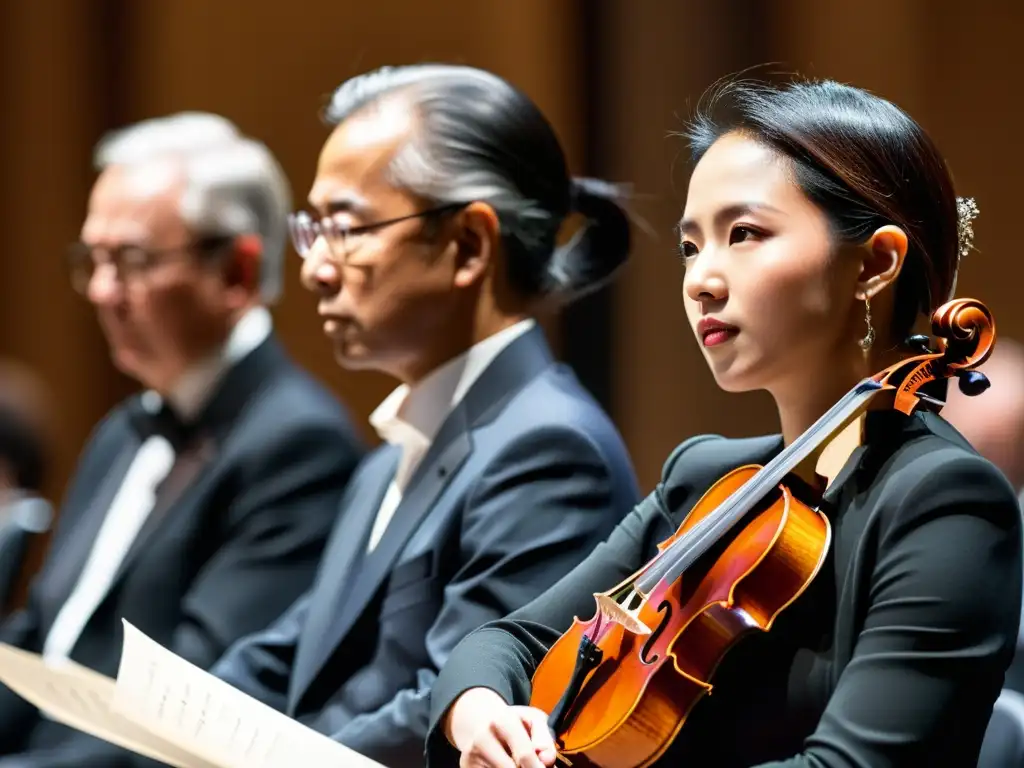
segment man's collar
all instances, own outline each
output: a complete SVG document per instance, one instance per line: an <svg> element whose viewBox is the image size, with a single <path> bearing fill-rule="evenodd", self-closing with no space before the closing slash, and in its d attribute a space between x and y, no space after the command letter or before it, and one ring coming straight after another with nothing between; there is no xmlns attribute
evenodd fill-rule
<svg viewBox="0 0 1024 768"><path fill-rule="evenodd" d="M371 414L369 421L382 439L391 444L406 446L418 444L422 447L430 443L451 411L460 403L475 382L497 356L515 340L532 329L536 324L533 319L525 319L473 345L469 350L438 367L411 388L404 384L395 389Z"/></svg>
<svg viewBox="0 0 1024 768"><path fill-rule="evenodd" d="M271 316L266 307L253 307L241 317L232 329L226 342L217 352L192 366L184 373L168 394L168 399L176 414L185 421L193 420L206 404L225 372L262 343L270 335L273 325ZM162 403L160 396L154 393L146 393L143 402L147 410L158 410Z"/></svg>

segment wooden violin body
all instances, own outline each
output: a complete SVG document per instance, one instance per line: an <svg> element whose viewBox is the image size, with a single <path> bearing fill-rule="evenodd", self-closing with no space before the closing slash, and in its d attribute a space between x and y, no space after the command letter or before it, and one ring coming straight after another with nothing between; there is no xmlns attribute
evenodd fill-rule
<svg viewBox="0 0 1024 768"><path fill-rule="evenodd" d="M900 362L859 385L817 423L820 434L808 434L804 445L792 445L765 467L742 466L718 480L693 507L674 535L658 545L658 554L641 569L609 591L595 595L598 610L588 621L577 619L548 652L535 671L530 705L548 713L560 760L576 768L640 768L658 760L684 726L689 713L712 688L713 673L734 644L749 631L769 631L777 617L807 589L822 566L830 547L831 529L814 496L792 471L820 453L823 446L869 407L888 407L910 414L917 408L942 406L929 392L929 384L951 376L964 377L988 357L994 342L994 323L985 306L973 300L956 300L939 309L932 318L939 349ZM961 389L981 391L988 383L980 373L961 380Z"/></svg>
<svg viewBox="0 0 1024 768"><path fill-rule="evenodd" d="M615 674L602 681L600 666L591 682L595 692L560 737L562 752L570 754L573 766L595 765L604 768L630 768L651 764L672 742L693 706L710 690L711 675L731 645L754 627L767 631L778 614L805 590L823 563L831 537L827 519L781 487L764 509L732 538L706 571L657 587L642 605L637 618L656 631L646 636L627 631L621 623L602 621L600 615L585 622L579 621L555 644L537 669L534 693L531 705L551 713L571 679L582 635L593 631L605 656L618 659ZM661 544L660 550L688 531L758 471L758 466L741 467L718 481L694 507L674 537Z"/></svg>

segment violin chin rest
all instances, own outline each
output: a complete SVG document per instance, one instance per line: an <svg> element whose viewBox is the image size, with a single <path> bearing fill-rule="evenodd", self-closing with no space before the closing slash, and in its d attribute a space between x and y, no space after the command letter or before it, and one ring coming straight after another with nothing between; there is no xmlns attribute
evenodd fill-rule
<svg viewBox="0 0 1024 768"><path fill-rule="evenodd" d="M645 636L652 634L652 630L640 621L638 617L628 611L607 595L603 594L595 595L600 613L606 618L621 625L633 634Z"/></svg>

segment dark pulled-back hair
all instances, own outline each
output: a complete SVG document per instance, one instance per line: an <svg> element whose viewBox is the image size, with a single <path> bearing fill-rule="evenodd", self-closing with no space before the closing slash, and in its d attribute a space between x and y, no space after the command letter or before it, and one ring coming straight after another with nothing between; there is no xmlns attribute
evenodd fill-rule
<svg viewBox="0 0 1024 768"><path fill-rule="evenodd" d="M908 236L908 249L896 289L892 331L899 340L911 330L919 313L929 314L950 296L959 262L957 206L953 183L944 159L929 136L910 116L890 102L861 89L831 81L797 81L781 86L747 80L732 80L718 85L709 92L686 133L695 163L717 139L726 134L739 131L789 159L797 185L827 216L835 237L842 242L862 244L882 225L898 225Z"/></svg>
<svg viewBox="0 0 1024 768"><path fill-rule="evenodd" d="M553 296L568 302L605 284L626 261L630 248L629 218L618 202L620 194L615 186L600 180L570 177L564 152L551 125L532 101L506 81L489 72L465 66L425 64L377 69L346 81L334 93L324 114L332 126L393 95L407 101L417 119L412 138L395 158L389 171L392 184L438 204L484 201L493 207L499 219L509 278L514 287L526 296ZM556 248L556 239L566 217L576 211L589 222L567 245Z"/></svg>

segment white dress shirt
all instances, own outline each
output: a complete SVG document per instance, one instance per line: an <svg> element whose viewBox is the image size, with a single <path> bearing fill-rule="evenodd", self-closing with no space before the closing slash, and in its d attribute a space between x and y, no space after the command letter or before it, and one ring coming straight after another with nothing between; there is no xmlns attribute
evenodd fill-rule
<svg viewBox="0 0 1024 768"><path fill-rule="evenodd" d="M113 500L73 591L59 612L44 642L43 655L48 659L67 658L88 621L107 593L123 559L154 506L157 486L167 477L176 455L164 436L153 435L140 446ZM272 331L272 320L266 308L259 307L250 310L237 322L223 348L216 354L192 367L167 395L178 417L188 422L197 415L208 400L219 380L230 367L262 343ZM143 407L155 413L162 405L160 395L148 390L142 397Z"/></svg>
<svg viewBox="0 0 1024 768"><path fill-rule="evenodd" d="M372 413L369 420L381 438L401 449L401 456L395 475L386 492L373 526L367 548L371 552L379 542L400 502L409 480L430 446L442 424L473 384L499 354L512 342L535 326L535 320L525 319L473 345L470 349L431 372L413 388L401 384Z"/></svg>

